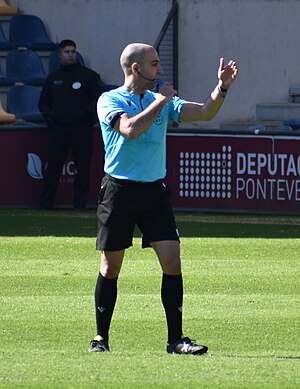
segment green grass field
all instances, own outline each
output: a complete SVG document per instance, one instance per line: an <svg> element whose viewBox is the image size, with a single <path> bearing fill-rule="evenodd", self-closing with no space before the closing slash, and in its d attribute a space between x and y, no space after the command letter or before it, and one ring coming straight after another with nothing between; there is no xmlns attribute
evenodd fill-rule
<svg viewBox="0 0 300 389"><path fill-rule="evenodd" d="M95 249L96 221L95 212L8 210L1 209L0 217L0 388L248 388L300 388L300 331L299 288L300 252L300 217L229 215L190 213L175 213L181 237L182 259L185 291L184 304L184 334L209 347L209 354L201 356L170 355L166 353L166 325L160 297L161 270L151 249L141 250L138 233L135 238L133 247L128 249L119 281L119 294L111 328L110 353L89 354L86 350L95 334L94 303L93 297L99 262L99 253Z"/></svg>

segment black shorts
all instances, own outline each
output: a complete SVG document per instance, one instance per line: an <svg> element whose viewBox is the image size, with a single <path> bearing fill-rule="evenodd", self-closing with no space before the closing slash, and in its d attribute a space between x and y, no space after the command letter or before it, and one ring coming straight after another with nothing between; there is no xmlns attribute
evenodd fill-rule
<svg viewBox="0 0 300 389"><path fill-rule="evenodd" d="M125 249L132 246L133 235L136 224L142 233L142 248L150 247L150 242L169 240L174 240L179 241L179 237L170 201L170 192L167 186L160 180L148 183L143 183L126 180L119 180L106 175L102 180L98 200L97 217L98 215L98 231L96 245L97 250L115 251Z"/></svg>

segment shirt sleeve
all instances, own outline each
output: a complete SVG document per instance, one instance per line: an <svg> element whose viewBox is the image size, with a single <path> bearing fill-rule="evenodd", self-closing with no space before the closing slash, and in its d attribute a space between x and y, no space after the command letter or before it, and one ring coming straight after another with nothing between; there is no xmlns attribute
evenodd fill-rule
<svg viewBox="0 0 300 389"><path fill-rule="evenodd" d="M174 96L172 100L170 101L169 112L169 120L178 123L180 122L180 113L183 106L187 101L178 97L179 96Z"/></svg>
<svg viewBox="0 0 300 389"><path fill-rule="evenodd" d="M98 100L97 106L97 110L99 121L100 123L104 123L108 126L111 126L114 121L115 117L117 117L124 113L124 110L120 104L120 101L109 95L108 92L106 92L102 94Z"/></svg>

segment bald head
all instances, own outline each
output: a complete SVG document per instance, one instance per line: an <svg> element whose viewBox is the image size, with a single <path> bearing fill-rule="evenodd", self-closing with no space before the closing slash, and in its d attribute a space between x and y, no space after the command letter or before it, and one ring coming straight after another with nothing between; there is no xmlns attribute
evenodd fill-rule
<svg viewBox="0 0 300 389"><path fill-rule="evenodd" d="M126 76L132 74L131 67L132 64L136 62L139 63L143 62L148 55L148 53L150 53L154 51L156 54L156 50L150 45L142 43L132 43L128 45L127 45L123 51L120 58L120 63L123 70Z"/></svg>

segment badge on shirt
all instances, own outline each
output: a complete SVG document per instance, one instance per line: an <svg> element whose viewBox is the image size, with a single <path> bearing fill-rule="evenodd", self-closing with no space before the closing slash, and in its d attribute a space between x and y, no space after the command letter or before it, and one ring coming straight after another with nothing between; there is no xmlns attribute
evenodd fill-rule
<svg viewBox="0 0 300 389"><path fill-rule="evenodd" d="M77 90L81 88L81 83L79 82L75 82L72 84L72 88L76 90Z"/></svg>
<svg viewBox="0 0 300 389"><path fill-rule="evenodd" d="M156 118L154 122L156 125L161 125L163 121L163 118L160 112L159 114Z"/></svg>

